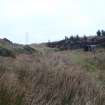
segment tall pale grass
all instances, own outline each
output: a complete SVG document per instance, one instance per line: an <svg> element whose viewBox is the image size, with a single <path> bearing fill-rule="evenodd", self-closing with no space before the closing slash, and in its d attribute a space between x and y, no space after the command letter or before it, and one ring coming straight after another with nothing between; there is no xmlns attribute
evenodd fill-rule
<svg viewBox="0 0 105 105"><path fill-rule="evenodd" d="M81 69L81 67L74 65L71 61L66 55L57 53L55 54L49 54L46 56L42 56L40 55L36 56L28 55L21 55L19 56L15 59L10 60L10 58L8 58L5 62L1 63L0 68L0 105L105 105L105 92L104 88L98 85L96 81L85 72Z"/></svg>

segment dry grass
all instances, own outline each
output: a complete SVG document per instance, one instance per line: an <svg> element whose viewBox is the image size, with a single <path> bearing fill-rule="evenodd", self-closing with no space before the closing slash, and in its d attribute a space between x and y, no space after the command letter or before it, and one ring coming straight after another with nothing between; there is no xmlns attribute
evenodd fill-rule
<svg viewBox="0 0 105 105"><path fill-rule="evenodd" d="M35 56L29 55L19 55L16 59L10 58L1 58L3 59L1 63L0 64L0 105L105 105L105 92L104 88L97 83L90 75L83 70L82 71L81 67L72 63L71 59L67 58L69 57L63 53L55 52L57 53L48 53L44 55L33 55Z"/></svg>

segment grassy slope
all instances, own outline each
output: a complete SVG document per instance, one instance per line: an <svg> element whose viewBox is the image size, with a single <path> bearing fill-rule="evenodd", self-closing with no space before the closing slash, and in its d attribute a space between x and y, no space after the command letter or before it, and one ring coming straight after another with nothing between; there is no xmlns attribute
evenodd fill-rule
<svg viewBox="0 0 105 105"><path fill-rule="evenodd" d="M13 58L3 58L2 56L0 63L0 105L105 105L105 91L103 87L104 85L104 74L102 77L103 72L98 69L104 70L104 63L99 68L99 63L97 62L93 63L94 59L90 53L85 53L79 50L71 51L63 51L61 52L54 49L50 49L44 46L44 47L37 46L35 49L37 48L37 50L43 52L41 53L36 53L33 55L22 54L18 55L15 59ZM102 81L102 85L101 86L97 80ZM100 56L102 52L98 54L96 56ZM94 68L93 70L93 66L94 64Z"/></svg>
<svg viewBox="0 0 105 105"><path fill-rule="evenodd" d="M104 63L105 59L105 52L104 54L105 50L103 49L97 49L96 54L96 58L95 58L93 53L89 52L84 52L80 50L75 50L71 52L73 53L70 53L70 56L72 60L75 64L80 65L86 72L90 73L90 74L101 82L103 82L103 85L105 85L105 61Z"/></svg>

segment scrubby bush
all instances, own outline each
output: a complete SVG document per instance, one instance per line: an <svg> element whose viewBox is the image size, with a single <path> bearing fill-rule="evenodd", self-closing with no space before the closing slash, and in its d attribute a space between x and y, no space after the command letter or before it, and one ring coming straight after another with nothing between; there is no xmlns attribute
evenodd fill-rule
<svg viewBox="0 0 105 105"><path fill-rule="evenodd" d="M29 54L32 54L34 52L36 52L34 51L36 50L31 47L27 45L26 45L23 47L25 52Z"/></svg>
<svg viewBox="0 0 105 105"><path fill-rule="evenodd" d="M0 47L0 56L11 57L15 57L15 55L13 51L4 47Z"/></svg>
<svg viewBox="0 0 105 105"><path fill-rule="evenodd" d="M27 45L24 46L20 47L17 47L12 50L17 54L32 54L37 51L31 47Z"/></svg>
<svg viewBox="0 0 105 105"><path fill-rule="evenodd" d="M22 48L14 48L13 50L16 54L20 54L24 53L24 49Z"/></svg>
<svg viewBox="0 0 105 105"><path fill-rule="evenodd" d="M10 43L11 44L12 44L12 40L11 42L10 40L6 38L2 39L6 42Z"/></svg>

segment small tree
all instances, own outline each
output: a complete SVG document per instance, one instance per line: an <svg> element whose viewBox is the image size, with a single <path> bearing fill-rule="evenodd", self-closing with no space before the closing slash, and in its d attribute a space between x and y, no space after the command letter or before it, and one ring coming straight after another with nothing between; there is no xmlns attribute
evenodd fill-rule
<svg viewBox="0 0 105 105"><path fill-rule="evenodd" d="M76 35L76 40L78 41L80 39L79 35Z"/></svg>
<svg viewBox="0 0 105 105"><path fill-rule="evenodd" d="M86 40L87 42L87 38L85 34L83 38L85 42Z"/></svg>
<svg viewBox="0 0 105 105"><path fill-rule="evenodd" d="M102 36L105 36L105 31L103 29L101 32Z"/></svg>
<svg viewBox="0 0 105 105"><path fill-rule="evenodd" d="M101 36L101 31L99 29L97 32L97 36Z"/></svg>
<svg viewBox="0 0 105 105"><path fill-rule="evenodd" d="M65 40L68 40L68 38L69 37L65 36Z"/></svg>
<svg viewBox="0 0 105 105"><path fill-rule="evenodd" d="M74 37L72 35L70 38L71 41L74 41Z"/></svg>

